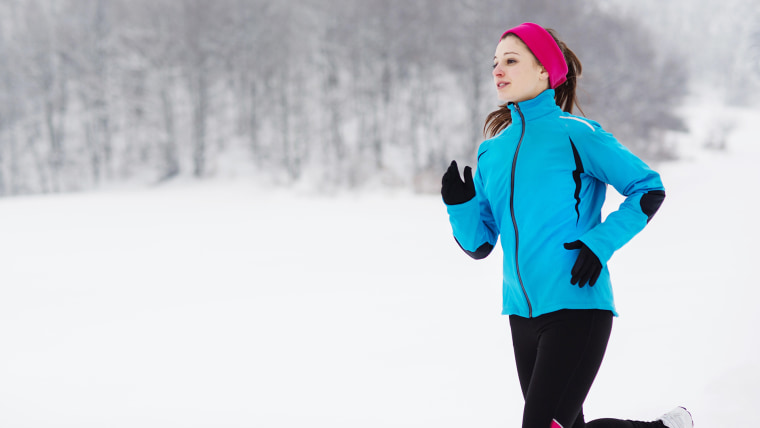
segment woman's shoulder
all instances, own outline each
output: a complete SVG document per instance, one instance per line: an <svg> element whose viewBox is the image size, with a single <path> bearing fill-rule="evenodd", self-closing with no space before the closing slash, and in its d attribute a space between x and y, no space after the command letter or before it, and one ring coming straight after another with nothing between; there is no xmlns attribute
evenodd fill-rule
<svg viewBox="0 0 760 428"><path fill-rule="evenodd" d="M489 150L488 149L492 142L495 137L491 137L491 138L485 140L479 145L477 153L477 159L479 160L483 153L484 153Z"/></svg>
<svg viewBox="0 0 760 428"><path fill-rule="evenodd" d="M497 140L504 137L505 134L510 131L511 123L495 135L484 140L480 144L478 150L478 158L484 152Z"/></svg>
<svg viewBox="0 0 760 428"><path fill-rule="evenodd" d="M596 121L567 113L563 113L557 120L563 123L566 134L570 139L582 156L585 153L599 153L622 149L626 150L613 134L607 131Z"/></svg>
<svg viewBox="0 0 760 428"><path fill-rule="evenodd" d="M600 124L597 122L588 118L575 115L566 112L562 112L558 117L560 121L569 131L585 133L595 133L598 131L604 131Z"/></svg>
<svg viewBox="0 0 760 428"><path fill-rule="evenodd" d="M563 112L557 119L563 126L568 136L576 143L583 143L584 141L600 143L608 143L614 140L616 141L614 136L608 132L597 122L591 119Z"/></svg>

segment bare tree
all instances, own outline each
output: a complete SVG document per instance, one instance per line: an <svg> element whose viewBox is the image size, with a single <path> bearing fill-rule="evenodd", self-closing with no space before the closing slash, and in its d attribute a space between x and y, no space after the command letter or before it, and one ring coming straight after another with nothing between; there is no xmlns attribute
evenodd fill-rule
<svg viewBox="0 0 760 428"><path fill-rule="evenodd" d="M33 152L36 159L41 191L60 191L62 186L61 177L66 160L65 139L65 120L69 104L69 89L70 71L62 59L60 41L60 24L39 1L30 2L24 17L27 31L18 35L19 52L23 54L17 65L23 69L25 80L29 86L29 94L33 104L29 112L35 112L35 121L39 121L39 125L33 125L33 129L43 131L47 141L47 147L37 147L37 137L42 135L37 132L30 132L27 149ZM40 156L45 156L45 162L40 161Z"/></svg>
<svg viewBox="0 0 760 428"><path fill-rule="evenodd" d="M251 153L254 165L258 168L262 168L269 155L264 149L259 135L270 101L265 95L266 76L274 75L276 67L283 65L273 62L277 55L271 55L272 49L278 47L278 31L272 31L277 24L275 16L275 3L263 0L237 0L232 8L237 12L232 15L230 50L227 60L230 85L237 105L237 133L244 135Z"/></svg>
<svg viewBox="0 0 760 428"><path fill-rule="evenodd" d="M142 123L146 126L155 126L153 142L157 156L157 172L160 181L171 179L181 173L180 146L177 127L178 114L176 110L177 100L176 90L178 85L180 65L180 50L174 42L178 35L180 23L176 18L179 14L179 7L175 1L151 0L130 3L121 7L120 12L126 26L120 33L120 41L126 59L137 58L121 67L125 74L132 73L144 81L146 95L137 90L131 90L124 93L125 101L129 104L137 103L132 109L140 111L146 110L145 116L153 118Z"/></svg>
<svg viewBox="0 0 760 428"><path fill-rule="evenodd" d="M60 55L65 64L66 69L76 76L72 84L76 89L83 111L84 139L94 182L99 184L104 177L113 178L113 161L112 130L109 105L110 101L108 80L112 45L110 16L108 8L111 3L105 0L70 0L65 3L67 13L59 20L60 28L57 36Z"/></svg>
<svg viewBox="0 0 760 428"><path fill-rule="evenodd" d="M219 2L208 2L201 0L186 0L181 3L179 14L181 25L179 39L182 56L183 73L189 90L192 107L192 146L193 174L197 177L202 177L206 174L208 150L207 139L207 120L210 113L210 88L213 84L216 53L219 50L217 32L224 23L220 21L223 5Z"/></svg>

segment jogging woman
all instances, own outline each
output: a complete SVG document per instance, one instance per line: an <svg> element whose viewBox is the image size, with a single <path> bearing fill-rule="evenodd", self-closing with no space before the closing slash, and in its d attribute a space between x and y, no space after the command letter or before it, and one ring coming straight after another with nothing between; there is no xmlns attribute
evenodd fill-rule
<svg viewBox="0 0 760 428"><path fill-rule="evenodd" d="M691 415L681 406L651 422L605 419L585 423L582 407L603 359L616 312L607 264L613 253L643 229L657 211L666 195L659 176L594 121L571 114L576 102L576 80L581 72L581 62L553 32L530 22L505 31L497 46L493 62L493 76L499 100L506 102L487 117L484 130L487 139L479 146L476 174L465 166L462 179L454 160L442 178L442 194L456 241L466 253L477 260L488 256L500 235L503 251L503 313L509 317L518 375L525 400L522 428L692 428ZM627 198L622 205L602 222L600 216L608 183Z"/></svg>

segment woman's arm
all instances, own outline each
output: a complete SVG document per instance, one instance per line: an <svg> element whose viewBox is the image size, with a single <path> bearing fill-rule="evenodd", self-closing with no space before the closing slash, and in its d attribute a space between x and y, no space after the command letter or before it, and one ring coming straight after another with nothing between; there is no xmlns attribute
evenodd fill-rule
<svg viewBox="0 0 760 428"><path fill-rule="evenodd" d="M465 179L461 182L457 168L455 178L450 167L447 173L448 179L445 175L442 190L444 202L452 200L447 195L452 188L451 179L456 182L453 187L466 186L465 194L472 195L470 199L458 204L446 204L450 222L455 239L464 252L474 259L483 259L489 255L497 241L499 232L484 190L479 169L476 173L475 180L472 179L469 167L465 167ZM456 162L451 165L456 168ZM449 179L449 184L445 183Z"/></svg>
<svg viewBox="0 0 760 428"><path fill-rule="evenodd" d="M629 241L646 226L660 207L665 197L665 190L659 175L612 136L592 121L587 121L595 125L592 131L589 126L574 129L583 135L570 135L573 142L577 147L586 173L599 180L611 185L626 198L617 210L609 214L603 222L581 236L580 241L587 245L604 265L608 262L613 253Z"/></svg>

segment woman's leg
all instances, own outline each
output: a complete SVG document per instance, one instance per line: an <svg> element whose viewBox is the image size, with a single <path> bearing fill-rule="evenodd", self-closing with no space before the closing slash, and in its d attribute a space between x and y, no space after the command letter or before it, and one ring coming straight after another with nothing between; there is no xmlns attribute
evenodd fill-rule
<svg viewBox="0 0 760 428"><path fill-rule="evenodd" d="M668 428L659 421L648 422L628 420L610 419L599 419L586 423L584 422L582 413L570 428Z"/></svg>
<svg viewBox="0 0 760 428"><path fill-rule="evenodd" d="M661 421L648 422L627 420L609 419L599 419L590 422L585 425L586 428L667 428Z"/></svg>
<svg viewBox="0 0 760 428"><path fill-rule="evenodd" d="M514 350L521 387L526 401L523 416L523 428L543 428L552 426L553 421L566 428L637 428L664 427L660 422L649 423L606 419L585 423L582 412L582 405L601 364L610 334L613 316L609 311L587 310L563 310L531 319L512 316L510 320Z"/></svg>
<svg viewBox="0 0 760 428"><path fill-rule="evenodd" d="M538 334L537 330L538 322L532 319L512 315L510 318L510 325L515 359L518 376L523 396L525 399L530 384L535 364L538 345Z"/></svg>
<svg viewBox="0 0 760 428"><path fill-rule="evenodd" d="M549 315L539 328L539 339L534 369L527 395L523 423L524 428L531 427L539 428L551 425L552 420L556 420L562 427L571 427L582 412L582 406L603 360L611 330L613 314L609 311L589 310L562 310Z"/></svg>
<svg viewBox="0 0 760 428"><path fill-rule="evenodd" d="M510 317L510 324L517 370L525 402L523 417L523 428L548 427L554 419L565 390L573 374L580 365L577 354L585 348L588 341L588 321L597 311L572 311L564 310L540 316L536 318ZM578 420L581 428L585 426L580 408L584 394L577 409L567 420ZM603 331L602 338L606 347L606 339ZM610 321L612 315L607 311Z"/></svg>

